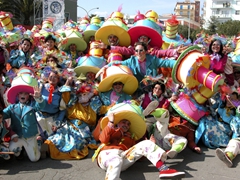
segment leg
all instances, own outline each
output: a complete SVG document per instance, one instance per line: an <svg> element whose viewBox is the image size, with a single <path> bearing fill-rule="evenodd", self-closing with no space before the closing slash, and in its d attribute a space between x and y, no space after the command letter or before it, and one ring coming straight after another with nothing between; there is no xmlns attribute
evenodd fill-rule
<svg viewBox="0 0 240 180"><path fill-rule="evenodd" d="M106 172L105 180L116 180L120 177L120 173L122 169L123 158L120 155L123 151L115 149L111 149L109 150L104 150L99 153L98 158L98 163L100 167L101 168L107 171Z"/></svg>
<svg viewBox="0 0 240 180"><path fill-rule="evenodd" d="M25 139L24 143L23 145L30 160L30 161L35 162L39 160L40 158L40 149L37 142L35 135L34 137L29 138Z"/></svg>

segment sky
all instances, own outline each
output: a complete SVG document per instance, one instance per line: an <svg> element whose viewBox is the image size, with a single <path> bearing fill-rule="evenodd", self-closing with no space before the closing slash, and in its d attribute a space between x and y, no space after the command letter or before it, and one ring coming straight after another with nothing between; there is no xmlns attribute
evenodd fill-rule
<svg viewBox="0 0 240 180"><path fill-rule="evenodd" d="M87 11L89 15L94 14L96 14L101 17L107 17L113 12L117 11L122 4L122 8L121 12L125 14L132 15L136 15L138 11L143 14L150 10L156 11L159 15L167 14L171 14L174 13L174 9L176 4L176 2L183 2L186 0L78 0L78 10L77 8L78 14L77 12L78 17L84 17ZM204 0L200 0L200 7L202 8ZM194 0L189 1L194 2ZM95 9L95 8L99 8L100 9ZM84 8L85 10L81 9Z"/></svg>

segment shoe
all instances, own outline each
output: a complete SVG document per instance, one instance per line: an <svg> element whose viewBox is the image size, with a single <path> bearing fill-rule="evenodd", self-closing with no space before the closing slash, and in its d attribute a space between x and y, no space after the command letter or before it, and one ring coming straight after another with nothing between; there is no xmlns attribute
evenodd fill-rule
<svg viewBox="0 0 240 180"><path fill-rule="evenodd" d="M153 101L152 102L148 104L148 106L144 109L143 114L145 117L147 116L152 112L158 107L159 103L159 102L155 100Z"/></svg>
<svg viewBox="0 0 240 180"><path fill-rule="evenodd" d="M178 151L172 150L171 150L167 152L167 156L172 159L176 157L178 153L176 152Z"/></svg>
<svg viewBox="0 0 240 180"><path fill-rule="evenodd" d="M219 148L216 149L216 154L218 158L226 164L229 168L232 167L233 163L232 165L232 162L227 156L224 151Z"/></svg>
<svg viewBox="0 0 240 180"><path fill-rule="evenodd" d="M23 160L24 159L24 153L26 153L24 152L25 150L23 147L21 151L20 154L19 153L15 153L15 155L17 160ZM19 154L19 155L18 155Z"/></svg>
<svg viewBox="0 0 240 180"><path fill-rule="evenodd" d="M159 177L160 179L164 179L179 178L184 178L185 176L185 172L178 172L177 170L173 169L166 169L168 170L163 170L159 172Z"/></svg>

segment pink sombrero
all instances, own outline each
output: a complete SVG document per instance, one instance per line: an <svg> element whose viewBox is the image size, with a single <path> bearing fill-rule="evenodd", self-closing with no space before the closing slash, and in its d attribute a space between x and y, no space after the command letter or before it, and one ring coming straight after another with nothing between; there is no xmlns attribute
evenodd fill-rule
<svg viewBox="0 0 240 180"><path fill-rule="evenodd" d="M152 39L151 40L149 43L150 46L155 47L155 46L160 48L161 47L163 42L162 39L162 30L158 24L154 22L149 19L145 19L141 20L138 20L134 25L134 26L129 29L128 32L131 38L131 45L133 46L135 42L138 42L138 38L143 35L148 37Z"/></svg>

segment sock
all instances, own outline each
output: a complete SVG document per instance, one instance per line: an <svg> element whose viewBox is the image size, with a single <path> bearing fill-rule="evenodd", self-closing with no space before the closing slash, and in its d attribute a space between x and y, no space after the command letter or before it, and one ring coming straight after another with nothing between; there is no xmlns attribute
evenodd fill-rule
<svg viewBox="0 0 240 180"><path fill-rule="evenodd" d="M232 161L234 158L234 154L231 152L226 152L227 157Z"/></svg>
<svg viewBox="0 0 240 180"><path fill-rule="evenodd" d="M186 143L182 143L174 145L173 145L171 149L172 150L174 150L179 153L180 152L182 151L185 144Z"/></svg>
<svg viewBox="0 0 240 180"><path fill-rule="evenodd" d="M162 115L166 110L161 108L158 108L156 109L150 114L157 118L160 118Z"/></svg>
<svg viewBox="0 0 240 180"><path fill-rule="evenodd" d="M167 166L160 160L159 160L156 165L156 166L158 169L160 171L169 169L168 166Z"/></svg>

